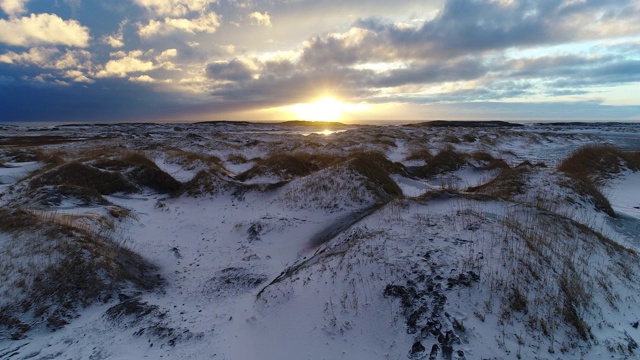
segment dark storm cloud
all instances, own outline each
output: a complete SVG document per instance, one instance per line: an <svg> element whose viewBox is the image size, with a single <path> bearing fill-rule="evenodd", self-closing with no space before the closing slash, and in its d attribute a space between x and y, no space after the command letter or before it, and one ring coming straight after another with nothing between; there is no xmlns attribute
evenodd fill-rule
<svg viewBox="0 0 640 360"><path fill-rule="evenodd" d="M206 69L207 75L214 80L225 80L237 82L245 81L251 79L254 73L247 64L237 59L233 59L232 61L226 62L218 62L209 64Z"/></svg>
<svg viewBox="0 0 640 360"><path fill-rule="evenodd" d="M530 46L555 44L571 40L581 40L585 35L581 33L582 28L593 24L567 25L572 16L591 14L605 24L608 20L614 26L616 21L621 29L626 25L621 19L640 21L633 1L587 1L569 5L557 0L514 1L506 6L497 1L449 0L435 19L425 22L420 26L403 26L378 18L360 19L352 25L367 32L354 42L354 37L331 35L311 38L303 56L303 63L311 66L334 65L347 65L372 61L391 60L418 61L426 59L447 60L457 56L480 55L484 52L507 49L512 47L525 48Z"/></svg>
<svg viewBox="0 0 640 360"><path fill-rule="evenodd" d="M503 66L503 76L511 78L534 78L545 79L551 82L554 87L578 87L588 85L597 85L606 86L614 84L635 82L640 81L640 60L626 60L611 56L596 57L563 56L561 57L546 57L534 59L526 59L506 62Z"/></svg>
<svg viewBox="0 0 640 360"><path fill-rule="evenodd" d="M186 107L175 101L175 96L155 92L147 87L129 83L123 80L101 80L92 86L86 86L74 84L67 86L50 85L34 86L32 82L16 81L10 86L0 86L0 98L3 104L13 104L9 107L5 106L0 112L0 122L29 121L56 121L60 122L77 121L81 122L146 120L173 113L178 113Z"/></svg>
<svg viewBox="0 0 640 360"><path fill-rule="evenodd" d="M427 64L420 64L407 69L393 70L381 76L378 76L368 85L378 87L392 87L410 84L428 84L455 81L473 80L481 77L487 73L490 69L483 63L481 59L471 58L467 58L446 62L438 62Z"/></svg>
<svg viewBox="0 0 640 360"><path fill-rule="evenodd" d="M608 23L618 23L620 33L624 33L625 20L632 21L640 20L637 11L637 3L629 0L599 1L586 1L582 3L567 5L561 0L528 0L507 2L489 1L449 0L436 18L417 27L398 26L380 19L365 19L357 21L353 26L371 31L372 35L367 36L361 45L366 48L385 47L405 58L427 57L432 58L445 58L513 47L526 47L536 45L555 44L570 40L581 39L585 36L581 31L595 24L567 24L578 15L588 16L583 19ZM335 50L341 47L336 44L331 44ZM633 34L633 29L629 29L629 35ZM597 35L590 36L598 39Z"/></svg>

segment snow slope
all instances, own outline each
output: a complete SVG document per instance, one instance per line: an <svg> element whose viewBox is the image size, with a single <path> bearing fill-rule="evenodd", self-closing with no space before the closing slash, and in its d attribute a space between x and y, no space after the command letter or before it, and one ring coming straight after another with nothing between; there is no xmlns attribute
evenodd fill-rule
<svg viewBox="0 0 640 360"><path fill-rule="evenodd" d="M118 241L156 267L162 284L148 291L132 284L118 287L111 298L77 308L77 317L55 332L38 322L19 339L0 338L0 359L394 359L511 359L564 359L637 358L640 338L638 305L640 258L633 249L638 238L628 227L638 225L639 173L627 172L609 183L604 191L615 211L631 218L622 230L586 198L563 185L564 177L553 168L534 168L523 180L522 192L500 197L496 188L466 193L468 187L490 182L499 172L467 168L430 178L419 178L406 174L389 174L405 195L385 197L370 179L341 162L278 185L257 177L243 184L234 177L277 151L333 154L342 157L353 151L377 150L400 164L414 151L427 148L432 154L450 146L463 153L483 151L514 166L525 160L553 165L575 148L593 142L598 133L575 134L527 129L447 129L384 127L364 127L327 135L302 136L311 130L231 124L183 124L179 132L171 125L70 126L57 131L70 136L116 135L122 149L143 153L173 178L187 184L201 170L215 173L215 182L195 193L161 194L145 186L134 192L103 195L108 204L53 203L37 209L58 216L69 214L108 220ZM12 168L0 168L0 205L6 209L30 207L27 173L47 165L9 162ZM97 146L109 146L113 140L59 144L42 150L57 152L64 161L73 161ZM11 256L5 246L14 235L0 230L0 260ZM240 167L226 162L230 154L240 154L249 161ZM112 209L121 209L129 215L116 218ZM6 160L14 149L0 149ZM8 276L19 276L6 266ZM446 135L458 135L458 144Z"/></svg>

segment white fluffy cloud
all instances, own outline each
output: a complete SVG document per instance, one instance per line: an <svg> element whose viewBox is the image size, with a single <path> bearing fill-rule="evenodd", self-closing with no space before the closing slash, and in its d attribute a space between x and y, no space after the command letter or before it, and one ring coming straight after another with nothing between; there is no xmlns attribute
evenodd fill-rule
<svg viewBox="0 0 640 360"><path fill-rule="evenodd" d="M84 83L88 84L95 83L95 80L88 78L85 74L80 71L76 70L69 70L64 72L63 76L68 79L69 79L74 82L79 83Z"/></svg>
<svg viewBox="0 0 640 360"><path fill-rule="evenodd" d="M28 52L18 53L10 51L4 54L0 55L0 63L26 65L35 65L41 67L50 67L49 65L52 61L53 56L54 56L60 52L54 48L35 47L28 50Z"/></svg>
<svg viewBox="0 0 640 360"><path fill-rule="evenodd" d="M260 25L270 27L272 26L270 15L266 12L262 13L258 12L254 12L250 14L249 13L249 17L255 25Z"/></svg>
<svg viewBox="0 0 640 360"><path fill-rule="evenodd" d="M87 76L93 67L91 53L84 50L69 50L62 52L56 48L40 47L34 47L25 52L19 53L10 51L4 54L0 55L0 63L25 66L36 66L42 69L48 69L55 70L61 76L68 80L78 83L91 83L96 82ZM52 81L44 81L44 78L40 77L33 80L39 83L49 83ZM54 74L47 74L48 78L55 79ZM56 82L59 86L62 83Z"/></svg>
<svg viewBox="0 0 640 360"><path fill-rule="evenodd" d="M204 11L209 4L217 2L216 0L134 0L137 4L160 16L166 16L181 17L191 12Z"/></svg>
<svg viewBox="0 0 640 360"><path fill-rule="evenodd" d="M20 65L34 65L42 68L63 70L65 69L88 70L92 67L91 55L88 51L82 50L69 50L61 54L59 50L55 48L39 47L34 47L25 52L18 53L11 51L4 54L0 55L0 63Z"/></svg>
<svg viewBox="0 0 640 360"><path fill-rule="evenodd" d="M130 77L128 80L132 82L147 83L153 83L157 82L157 80L147 75L139 75L141 76L134 77Z"/></svg>
<svg viewBox="0 0 640 360"><path fill-rule="evenodd" d="M193 19L179 18L165 18L161 20L152 20L146 25L139 25L139 36L147 38L157 36L167 35L178 32L193 34L198 33L214 33L220 25L220 20L218 15L214 12L207 12L202 14L198 17Z"/></svg>
<svg viewBox="0 0 640 360"><path fill-rule="evenodd" d="M177 49L168 49L159 54L156 58L157 60L161 62L170 61L175 58L178 54Z"/></svg>
<svg viewBox="0 0 640 360"><path fill-rule="evenodd" d="M30 0L0 0L0 7L4 12L10 16L14 16L22 14L26 12L25 4Z"/></svg>
<svg viewBox="0 0 640 360"><path fill-rule="evenodd" d="M102 42L109 45L114 48L120 48L124 47L124 27L127 23L129 21L125 20L120 23L119 29L115 34L103 36L101 40L102 40Z"/></svg>
<svg viewBox="0 0 640 360"><path fill-rule="evenodd" d="M124 47L124 43L123 38L122 36L118 36L118 34L114 34L116 35L109 35L102 38L103 42L109 45L114 48L119 48Z"/></svg>
<svg viewBox="0 0 640 360"><path fill-rule="evenodd" d="M119 58L108 61L104 66L104 68L97 73L96 77L100 78L113 77L125 77L128 73L144 72L156 69L158 66L151 61L146 60L142 60L138 58L142 53L138 51L134 51L127 54L126 55L118 53L117 55L125 55L123 56L119 56Z"/></svg>
<svg viewBox="0 0 640 360"><path fill-rule="evenodd" d="M54 14L32 14L28 17L12 18L8 20L0 19L0 43L4 43L9 45L29 47L30 46L48 44L54 44L79 47L87 47L90 39L89 29L75 20L65 20Z"/></svg>

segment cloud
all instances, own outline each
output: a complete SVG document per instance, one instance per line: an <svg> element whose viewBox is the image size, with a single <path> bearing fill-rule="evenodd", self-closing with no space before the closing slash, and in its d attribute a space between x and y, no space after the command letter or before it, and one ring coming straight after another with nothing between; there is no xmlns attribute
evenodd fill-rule
<svg viewBox="0 0 640 360"><path fill-rule="evenodd" d="M141 6L159 16L163 16L182 17L191 12L197 12L205 10L212 3L216 3L218 0L135 0L135 3Z"/></svg>
<svg viewBox="0 0 640 360"><path fill-rule="evenodd" d="M0 55L0 63L31 68L35 67L39 70L45 69L54 71L45 75L41 74L37 76L24 78L29 82L34 82L40 85L69 85L68 81L79 83L83 83L90 84L96 82L88 76L93 69L92 54L85 50L71 50L61 51L57 48L45 47L34 47L25 52L19 53L9 51L7 53Z"/></svg>
<svg viewBox="0 0 640 360"><path fill-rule="evenodd" d="M101 38L102 42L109 45L113 48L120 48L124 47L124 26L127 24L128 20L123 20L120 24L119 28L117 32L111 35L106 35Z"/></svg>
<svg viewBox="0 0 640 360"><path fill-rule="evenodd" d="M170 61L175 58L177 57L178 53L177 49L167 49L160 53L156 58L157 61L162 62Z"/></svg>
<svg viewBox="0 0 640 360"><path fill-rule="evenodd" d="M51 64L53 56L59 53L59 50L55 48L35 47L26 52L18 53L10 51L4 54L0 55L0 63L27 65L35 65L41 67L52 67Z"/></svg>
<svg viewBox="0 0 640 360"><path fill-rule="evenodd" d="M259 25L268 27L272 27L271 19L269 14L266 12L262 13L258 12L253 12L248 15L249 19L251 20L254 25Z"/></svg>
<svg viewBox="0 0 640 360"><path fill-rule="evenodd" d="M95 77L100 78L112 77L121 78L126 77L129 73L144 72L156 69L158 66L151 61L142 60L138 58L142 55L142 51L133 51L127 54L122 52L112 54L120 58L108 61L104 66L104 68L97 73Z"/></svg>
<svg viewBox="0 0 640 360"><path fill-rule="evenodd" d="M33 47L26 52L18 53L10 51L4 54L0 55L0 63L27 66L34 65L46 69L56 69L60 70L69 69L80 69L88 70L92 68L92 57L91 53L85 50L69 50L62 52L56 48L42 47Z"/></svg>
<svg viewBox="0 0 640 360"><path fill-rule="evenodd" d="M0 7L5 13L11 17L15 17L16 16L24 13L27 11L25 5L29 0L0 0Z"/></svg>
<svg viewBox="0 0 640 360"><path fill-rule="evenodd" d="M108 35L102 38L102 41L107 44L114 48L120 48L124 47L123 36L119 36L118 34L114 35Z"/></svg>
<svg viewBox="0 0 640 360"><path fill-rule="evenodd" d="M90 39L89 29L75 20L65 20L54 14L32 14L28 17L16 18L12 18L8 20L0 19L0 43L16 46L22 46L27 47L45 44L62 45L78 47L87 47Z"/></svg>
<svg viewBox="0 0 640 360"><path fill-rule="evenodd" d="M240 82L252 79L255 72L251 65L236 58L231 61L222 61L209 64L206 69L207 74L211 79L219 81L221 80L225 81Z"/></svg>
<svg viewBox="0 0 640 360"><path fill-rule="evenodd" d="M201 13L200 16L192 19L180 18L169 18L167 17L161 20L152 20L146 25L139 24L139 35L144 38L148 38L158 36L163 36L178 32L191 34L200 33L214 33L220 25L220 20L218 15L214 12Z"/></svg>
<svg viewBox="0 0 640 360"><path fill-rule="evenodd" d="M129 76L128 81L132 82L141 83L148 83L150 84L163 82L168 83L169 83L173 82L169 79L165 80L159 80L151 77L147 75L139 75L141 76L134 77L130 77Z"/></svg>
<svg viewBox="0 0 640 360"><path fill-rule="evenodd" d="M134 0L117 4L75 0L49 1L0 0L0 59L3 88L36 83L75 95L78 87L93 89L93 95L101 97L99 88L111 83L119 91L131 95L126 89L147 90L148 99L160 92L172 108L179 109L179 103L200 104L197 111L268 108L306 101L329 93L345 101L408 104L418 107L428 104L507 101L542 102L559 97L572 101L613 97L614 89L640 82L639 64L640 4L637 0L439 0L420 3L413 0L330 1L294 0L260 2L239 0ZM140 110L128 109L131 113L151 111L143 102ZM63 20L61 10L78 20ZM116 101L128 101L104 89ZM37 14L28 15L26 5ZM72 11L64 4L74 4Z"/></svg>
<svg viewBox="0 0 640 360"><path fill-rule="evenodd" d="M368 85L383 88L400 86L410 84L424 84L441 83L455 81L465 81L477 79L485 75L491 69L479 59L468 56L468 58L456 59L449 61L435 62L424 64L415 65L404 69L391 70L378 76Z"/></svg>
<svg viewBox="0 0 640 360"><path fill-rule="evenodd" d="M13 104L14 106L3 108L3 121L42 121L42 120L67 122L74 121L90 122L111 121L115 119L122 121L146 119L152 119L161 116L170 116L184 111L185 107L179 104L180 96L156 91L147 85L129 81L125 79L98 79L95 84L87 86L83 84L76 85L67 83L67 86L60 87L65 82L52 83L50 78L46 76L41 76L37 78L50 83L33 86L34 79L17 80L9 86L0 86L0 96L5 104ZM51 86L58 86L57 91L51 91Z"/></svg>
<svg viewBox="0 0 640 360"><path fill-rule="evenodd" d="M90 84L95 83L95 80L88 78L83 72L76 70L68 70L63 73L63 77L67 78L76 83L83 83Z"/></svg>
<svg viewBox="0 0 640 360"><path fill-rule="evenodd" d="M395 23L375 17L357 20L348 32L328 34L311 38L306 44L304 57L307 64L316 66L337 65L347 65L366 62L389 61L393 59L408 61L418 61L426 59L443 60L471 55L477 56L486 53L514 48L518 49L617 36L637 35L640 31L640 4L629 0L608 1L600 0L573 2L527 0L517 1L488 1L448 0L435 18L419 23L407 24L399 22Z"/></svg>

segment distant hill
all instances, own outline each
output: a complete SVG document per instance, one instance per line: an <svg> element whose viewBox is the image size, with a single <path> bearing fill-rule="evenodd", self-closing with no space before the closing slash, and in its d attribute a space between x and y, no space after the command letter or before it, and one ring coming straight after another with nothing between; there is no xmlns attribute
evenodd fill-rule
<svg viewBox="0 0 640 360"><path fill-rule="evenodd" d="M404 125L410 127L520 127L525 125L515 123L511 123L503 121L451 121L438 120L434 121L431 121Z"/></svg>
<svg viewBox="0 0 640 360"><path fill-rule="evenodd" d="M325 121L314 121L296 120L288 121L277 123L278 125L293 126L316 127L320 127L324 128L331 127L347 127L348 125L339 122Z"/></svg>

